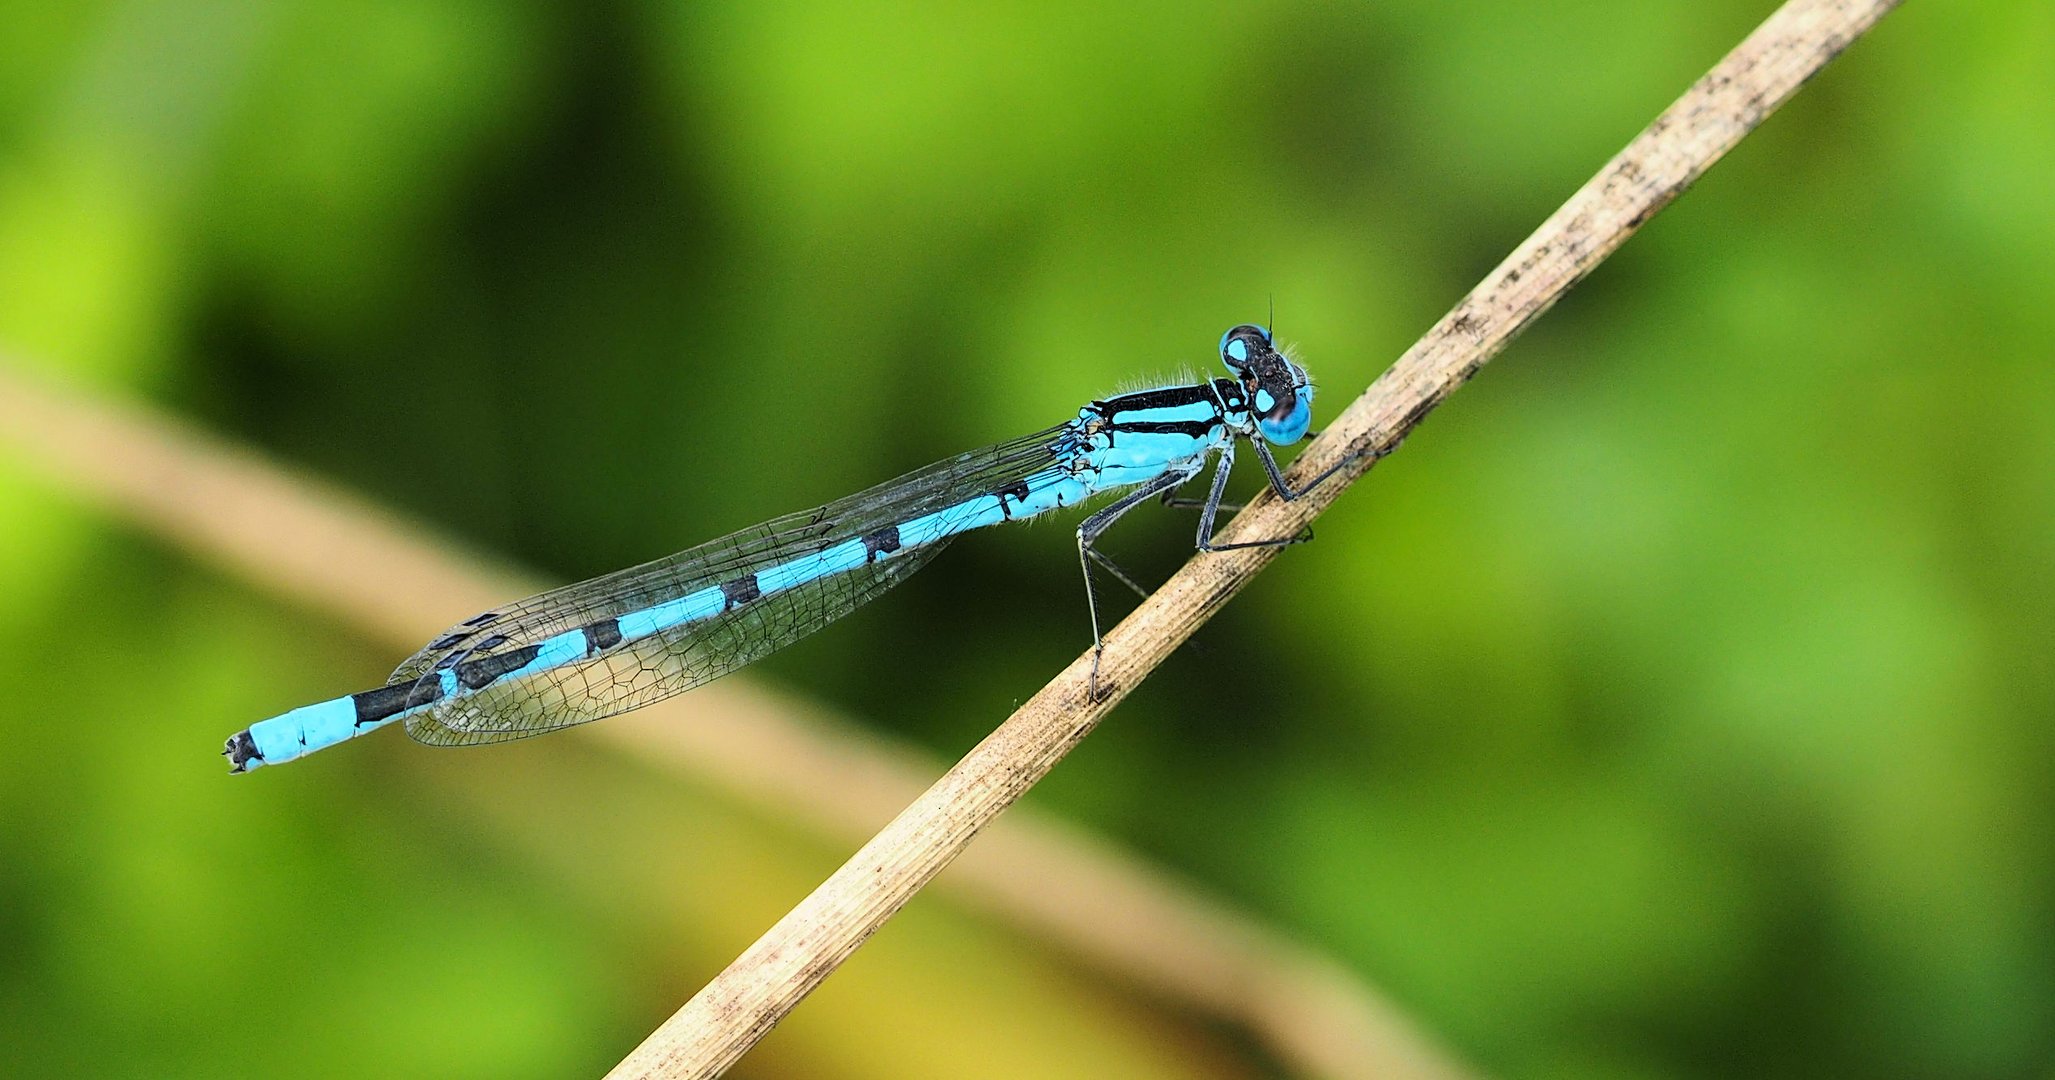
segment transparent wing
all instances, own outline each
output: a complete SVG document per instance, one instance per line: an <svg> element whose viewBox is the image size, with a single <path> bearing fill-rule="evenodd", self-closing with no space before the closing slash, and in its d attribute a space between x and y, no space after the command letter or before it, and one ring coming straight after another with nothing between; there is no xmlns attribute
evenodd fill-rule
<svg viewBox="0 0 2055 1080"><path fill-rule="evenodd" d="M910 575L948 543L945 539L887 560L797 586L717 616L631 642L593 658L557 667L523 678L503 680L443 699L405 721L408 733L421 742L438 745L470 745L518 739L640 708L708 682L785 646L864 604Z"/></svg>
<svg viewBox="0 0 2055 1080"><path fill-rule="evenodd" d="M460 623L397 668L389 683L432 683L442 668L491 658L584 626L650 608L960 504L973 495L996 491L1050 467L1070 451L1071 424L954 457L814 510L766 522L660 560L544 593ZM907 548L888 558L764 596L723 613L622 642L598 655L444 696L405 721L408 732L420 741L446 746L518 739L635 709L711 681L797 640L855 609L913 573L948 542L943 539Z"/></svg>

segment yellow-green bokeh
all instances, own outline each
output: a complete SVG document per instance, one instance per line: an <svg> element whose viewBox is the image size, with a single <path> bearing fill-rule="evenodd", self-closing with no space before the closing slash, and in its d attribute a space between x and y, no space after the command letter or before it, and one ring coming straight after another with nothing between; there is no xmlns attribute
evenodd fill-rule
<svg viewBox="0 0 2055 1080"><path fill-rule="evenodd" d="M1211 365L1222 328L1272 317L1322 383L1317 417L1331 416L1573 188L1772 8L1755 2L838 5L174 0L11 6L0 35L0 363L156 406L560 579L602 573L1054 421L1108 390ZM1334 954L1475 1063L1503 1076L2023 1076L2055 1047L2055 803L2055 353L2055 8L2031 2L1909 5L1856 47L1464 390L1121 710L1035 796ZM84 503L11 453L0 472L0 1043L26 1076L596 1075L838 862L839 847L572 739L447 755L387 734L292 768L229 781L213 748L252 719L377 682L398 656ZM745 1063L749 1076L1261 1076L1261 1049L932 895L921 900ZM1081 648L1086 623L1066 526L972 536L890 597L764 664L760 673L953 756ZM1189 549L1190 520L1168 511L1129 518L1108 546L1153 580Z"/></svg>

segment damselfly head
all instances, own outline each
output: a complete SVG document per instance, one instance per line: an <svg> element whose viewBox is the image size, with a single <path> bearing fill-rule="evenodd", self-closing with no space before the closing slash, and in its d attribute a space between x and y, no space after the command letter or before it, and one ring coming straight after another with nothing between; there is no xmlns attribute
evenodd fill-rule
<svg viewBox="0 0 2055 1080"><path fill-rule="evenodd" d="M1309 427L1313 388L1308 374L1275 347L1269 329L1252 324L1242 324L1224 333L1220 347L1223 362L1238 379L1263 437L1273 444L1286 445L1302 439Z"/></svg>

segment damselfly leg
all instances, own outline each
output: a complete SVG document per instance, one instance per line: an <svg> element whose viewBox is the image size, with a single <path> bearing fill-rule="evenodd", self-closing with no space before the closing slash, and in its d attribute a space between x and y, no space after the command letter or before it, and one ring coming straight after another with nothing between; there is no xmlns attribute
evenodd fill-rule
<svg viewBox="0 0 2055 1080"><path fill-rule="evenodd" d="M1194 466L1169 470L1109 505L1091 514L1078 526L1077 535L1093 639L1093 661L1088 693L1094 701L1099 697L1097 680L1103 644L1091 571L1092 563L1097 562L1134 591L1146 598L1149 594L1109 558L1096 549L1095 542L1113 523L1140 504L1174 489L1195 476L1199 466Z"/></svg>

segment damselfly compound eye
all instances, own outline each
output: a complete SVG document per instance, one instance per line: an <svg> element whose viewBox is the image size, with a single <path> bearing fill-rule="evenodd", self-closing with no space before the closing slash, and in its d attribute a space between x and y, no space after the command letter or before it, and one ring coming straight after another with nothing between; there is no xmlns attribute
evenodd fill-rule
<svg viewBox="0 0 2055 1080"><path fill-rule="evenodd" d="M1221 355L1224 363L1238 374L1245 373L1252 363L1272 348L1270 332L1266 328L1252 324L1244 324L1235 327L1223 334L1220 345Z"/></svg>

